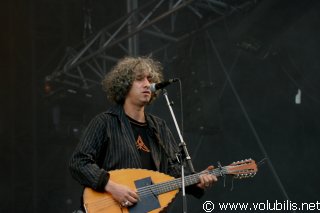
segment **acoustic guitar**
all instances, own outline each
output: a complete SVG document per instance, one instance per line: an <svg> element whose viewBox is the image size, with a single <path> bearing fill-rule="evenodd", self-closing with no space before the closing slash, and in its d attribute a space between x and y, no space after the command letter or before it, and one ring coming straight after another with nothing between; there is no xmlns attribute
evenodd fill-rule
<svg viewBox="0 0 320 213"><path fill-rule="evenodd" d="M182 178L175 178L159 172L142 169L121 169L119 170L110 171L110 179L124 185L136 190L140 200L134 205L128 208L121 206L118 202L114 200L111 194L106 192L98 192L88 187L85 188L83 195L84 203L84 207L87 213L156 213L160 212L169 205L178 192L182 185ZM255 161L251 159L244 160L235 162L227 166L217 168L206 172L217 176L232 175L236 178L242 178L253 177L258 170ZM185 176L185 187L199 182L199 177L203 172L198 173Z"/></svg>

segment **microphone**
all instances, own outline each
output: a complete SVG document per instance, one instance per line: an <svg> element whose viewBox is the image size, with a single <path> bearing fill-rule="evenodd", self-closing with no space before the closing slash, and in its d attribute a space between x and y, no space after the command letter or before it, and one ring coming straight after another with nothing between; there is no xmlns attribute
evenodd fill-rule
<svg viewBox="0 0 320 213"><path fill-rule="evenodd" d="M174 79L168 79L168 80L157 83L152 83L150 86L150 88L151 92L155 92L160 89L162 89L167 86L174 82L178 81L178 79L176 78L172 78Z"/></svg>

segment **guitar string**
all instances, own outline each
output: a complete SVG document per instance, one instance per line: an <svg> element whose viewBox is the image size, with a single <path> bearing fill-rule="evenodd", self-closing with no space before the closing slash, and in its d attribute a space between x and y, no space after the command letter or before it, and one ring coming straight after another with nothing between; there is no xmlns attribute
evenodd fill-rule
<svg viewBox="0 0 320 213"><path fill-rule="evenodd" d="M161 194L162 191L173 191L176 187L180 188L181 186L181 178L178 178L167 182L154 184L155 185L149 185L138 189L138 192L141 197L148 196L151 194ZM220 169L219 167L219 169L215 169L211 171L198 173L188 176L185 178L188 185L191 181L191 183L195 183L198 182L199 178L200 175L204 173L215 174L213 175L221 176L221 172L225 174L227 170L224 168ZM153 188L154 190L154 191L152 190ZM156 191L156 193L153 192Z"/></svg>
<svg viewBox="0 0 320 213"><path fill-rule="evenodd" d="M139 195L143 197L144 196L146 196L150 195L150 190L152 193L153 194L161 194L161 192L166 191L171 191L175 189L176 188L180 188L181 186L181 178L177 178L177 179L169 181L164 183L160 183L139 188ZM203 173L199 173L187 177L186 179L186 181L188 185L190 181L192 183L194 182L198 182L200 174L202 174ZM156 192L157 193L152 192L152 187ZM214 171L210 172L208 173L214 173Z"/></svg>
<svg viewBox="0 0 320 213"><path fill-rule="evenodd" d="M175 189L176 187L180 188L181 186L181 178L179 178L163 183L158 183L154 185L151 185L139 188L139 190L138 191L140 196L149 196L151 191L151 194L161 194L161 192L171 191ZM222 176L226 174L228 174L228 169L225 167L221 167L223 168L218 168L211 171L198 173L188 176L185 178L188 185L190 181L191 183L191 184L199 181L199 177L202 173L206 173L213 174L217 176ZM153 188L154 190L154 191L152 190ZM156 192L156 193L154 192L155 190Z"/></svg>

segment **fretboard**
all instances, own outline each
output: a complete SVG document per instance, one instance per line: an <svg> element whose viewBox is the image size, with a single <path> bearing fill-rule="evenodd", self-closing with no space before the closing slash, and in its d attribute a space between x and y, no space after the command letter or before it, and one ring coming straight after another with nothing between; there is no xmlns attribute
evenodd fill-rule
<svg viewBox="0 0 320 213"><path fill-rule="evenodd" d="M182 178L176 178L176 179L168 181L162 183L158 183L153 185L145 186L138 189L138 195L140 191L141 192L145 193L147 191L152 194L157 195L158 195L181 188L182 186ZM200 182L200 175L205 173L201 172L199 173L194 174L186 176L185 175L184 181L185 179L185 186L187 186L195 184L199 182ZM212 174L216 176L221 176L227 173L227 171L226 167L221 167L223 168L218 168L207 172L208 174Z"/></svg>

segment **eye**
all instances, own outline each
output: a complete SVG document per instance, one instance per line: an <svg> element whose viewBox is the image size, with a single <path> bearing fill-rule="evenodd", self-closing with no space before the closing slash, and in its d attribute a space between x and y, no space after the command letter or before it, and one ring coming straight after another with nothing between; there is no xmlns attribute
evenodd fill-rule
<svg viewBox="0 0 320 213"><path fill-rule="evenodd" d="M147 76L148 81L151 83L153 82L153 78L150 74L150 76Z"/></svg>
<svg viewBox="0 0 320 213"><path fill-rule="evenodd" d="M151 83L153 83L154 80L153 75L149 74L147 77L148 81Z"/></svg>
<svg viewBox="0 0 320 213"><path fill-rule="evenodd" d="M137 75L135 79L135 80L140 81L144 78L143 77L142 75Z"/></svg>

